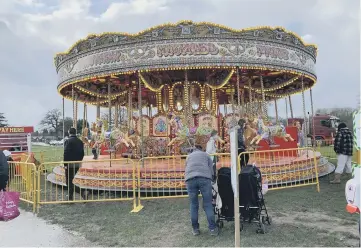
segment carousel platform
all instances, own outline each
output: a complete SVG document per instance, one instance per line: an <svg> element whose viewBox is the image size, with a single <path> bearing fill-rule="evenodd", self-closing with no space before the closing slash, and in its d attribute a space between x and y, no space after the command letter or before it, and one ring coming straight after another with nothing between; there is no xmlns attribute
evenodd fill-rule
<svg viewBox="0 0 361 248"><path fill-rule="evenodd" d="M119 191L132 191L134 187L138 187L138 183L141 192L182 192L186 191L184 180L185 159L178 158L156 159L146 159L142 162L136 159L133 162L126 160L108 162L109 156L99 156L98 161L94 161L91 156L86 156L82 165L74 179L74 184L83 189L96 190ZM317 152L303 151L302 153L295 156L254 158L256 156L251 156L249 163L255 163L260 169L264 178L266 178L270 187L274 185L289 185L314 180L316 175L313 163L315 154L318 167L318 176L321 177L330 173L334 170L335 166L330 163ZM47 180L55 184L65 186L65 179L63 166L57 166L47 176ZM218 168L230 166L230 156L225 156L220 158L217 164Z"/></svg>

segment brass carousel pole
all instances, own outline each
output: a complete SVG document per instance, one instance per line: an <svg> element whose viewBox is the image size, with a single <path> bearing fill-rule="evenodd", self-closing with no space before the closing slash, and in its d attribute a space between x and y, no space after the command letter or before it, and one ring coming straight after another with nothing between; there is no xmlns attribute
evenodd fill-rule
<svg viewBox="0 0 361 248"><path fill-rule="evenodd" d="M301 79L302 95L303 110L304 118L304 123L303 127L304 126L303 130L304 134L303 132L304 138L304 145L305 143L307 147L308 146L307 141L307 127L308 123L306 113L305 99L304 90L305 90L304 87L304 79L303 74Z"/></svg>
<svg viewBox="0 0 361 248"><path fill-rule="evenodd" d="M108 126L110 131L112 126L111 115L112 114L111 107L111 83L109 80L108 85Z"/></svg>
<svg viewBox="0 0 361 248"><path fill-rule="evenodd" d="M118 128L119 124L119 106L118 99L116 100L115 109L115 117L114 124L115 128Z"/></svg>
<svg viewBox="0 0 361 248"><path fill-rule="evenodd" d="M288 126L289 125L288 116L288 109L287 98L285 98L285 102L286 112L286 125Z"/></svg>
<svg viewBox="0 0 361 248"><path fill-rule="evenodd" d="M252 79L250 78L249 82L248 80L249 97L248 112L252 115L250 116L254 117L254 115L252 107L253 103L252 94Z"/></svg>
<svg viewBox="0 0 361 248"><path fill-rule="evenodd" d="M111 117L112 112L111 109L111 83L112 82L108 81L108 130L104 130L107 131L108 131L112 130ZM109 147L108 147L110 159L112 159L112 149L110 145L110 139L109 141ZM110 168L112 165L110 160L110 162Z"/></svg>
<svg viewBox="0 0 361 248"><path fill-rule="evenodd" d="M289 96L289 104L290 108L291 118L292 120L294 118L292 105L291 96Z"/></svg>
<svg viewBox="0 0 361 248"><path fill-rule="evenodd" d="M277 125L279 121L278 112L277 103L277 99L274 100L275 108L276 121Z"/></svg>
<svg viewBox="0 0 361 248"><path fill-rule="evenodd" d="M241 117L241 106L240 91L240 82L239 67L237 67L236 70L237 86L237 103L238 113Z"/></svg>
<svg viewBox="0 0 361 248"><path fill-rule="evenodd" d="M142 99L141 88L142 84L141 83L140 72L138 72L138 99L139 117L141 133L141 147L140 145L141 155L142 167L144 167L144 132L143 120L142 107Z"/></svg>
<svg viewBox="0 0 361 248"><path fill-rule="evenodd" d="M83 115L82 128L82 132L86 126L86 103L84 103L83 110Z"/></svg>
<svg viewBox="0 0 361 248"><path fill-rule="evenodd" d="M188 71L186 70L184 71L185 83L184 94L185 110L184 112L186 119L187 126L190 128L190 127L194 125L192 125L192 113L190 101L189 92L190 90L188 78Z"/></svg>
<svg viewBox="0 0 361 248"><path fill-rule="evenodd" d="M81 132L82 139L87 139L88 135L88 133L85 133L84 129L85 131L87 127L87 106L85 102L84 104L83 115L82 130L82 134ZM86 149L86 152L88 156L88 151L89 145L85 145Z"/></svg>
<svg viewBox="0 0 361 248"><path fill-rule="evenodd" d="M310 97L311 107L312 123L312 130L313 144L316 145L315 142L315 133L314 118L314 112L313 99L312 88L310 88Z"/></svg>
<svg viewBox="0 0 361 248"><path fill-rule="evenodd" d="M242 113L242 117L244 117L245 113L245 102L244 95L245 97L245 92L244 87L241 92L241 105Z"/></svg>
<svg viewBox="0 0 361 248"><path fill-rule="evenodd" d="M74 126L77 131L77 127L78 125L77 126L78 120L78 100L76 95L75 98L75 126Z"/></svg>
<svg viewBox="0 0 361 248"><path fill-rule="evenodd" d="M97 96L97 100L96 111L96 118L99 119L100 119L100 109L99 96Z"/></svg>
<svg viewBox="0 0 361 248"><path fill-rule="evenodd" d="M129 81L128 98L128 111L127 115L128 119L128 129L131 129L131 125L133 109L132 106L132 85L131 81Z"/></svg>
<svg viewBox="0 0 361 248"><path fill-rule="evenodd" d="M62 101L62 122L63 128L62 126L63 132L63 147L65 144L64 140L65 138L65 101L63 96Z"/></svg>
<svg viewBox="0 0 361 248"><path fill-rule="evenodd" d="M263 80L263 76L260 76L261 87L262 101L263 109L263 113L265 120L266 124L268 121L268 109L265 97L264 87Z"/></svg>
<svg viewBox="0 0 361 248"><path fill-rule="evenodd" d="M235 107L234 96L235 90L233 89L231 89L231 101L232 117L233 121L235 118L236 111Z"/></svg>
<svg viewBox="0 0 361 248"><path fill-rule="evenodd" d="M74 83L72 86L72 99L73 115L73 127L76 128L76 124L74 123L76 123L75 116L75 96L74 87Z"/></svg>

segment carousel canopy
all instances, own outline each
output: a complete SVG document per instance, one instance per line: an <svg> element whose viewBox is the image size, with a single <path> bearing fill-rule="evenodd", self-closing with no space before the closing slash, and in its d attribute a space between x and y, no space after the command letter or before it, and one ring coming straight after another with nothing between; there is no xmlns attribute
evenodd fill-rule
<svg viewBox="0 0 361 248"><path fill-rule="evenodd" d="M132 95L136 99L137 82L141 79L143 100L147 104L157 104L156 94L167 88L172 88L187 81L217 91L219 105L229 101L228 95L234 93L228 89L234 89L238 81L246 99L248 95L253 94L253 99L259 99L262 91L261 86L263 81L265 101L283 97L309 89L316 83L316 76L315 69L317 50L316 45L306 45L299 36L282 28L261 27L236 30L223 26L210 23L196 23L189 21L183 21L175 24L166 24L148 29L137 34L115 33L105 33L98 35L90 35L86 38L75 43L67 52L57 54L54 59L59 81L58 86L58 92L66 98L70 99L75 95L78 101L96 105L107 106L110 98L113 104L127 104L127 95Z"/></svg>

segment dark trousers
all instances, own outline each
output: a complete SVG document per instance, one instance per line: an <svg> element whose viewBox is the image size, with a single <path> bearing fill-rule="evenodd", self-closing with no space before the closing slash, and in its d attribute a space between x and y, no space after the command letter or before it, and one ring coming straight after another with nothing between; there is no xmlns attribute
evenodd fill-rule
<svg viewBox="0 0 361 248"><path fill-rule="evenodd" d="M210 230L215 230L216 227L214 210L213 208L212 201L213 197L212 196L212 183L210 179L201 177L198 177L187 180L186 183L188 195L190 202L190 207L191 221L193 229L199 229L198 215L199 207L199 200L198 196L200 191L203 199L203 208L206 214L208 222L208 226Z"/></svg>
<svg viewBox="0 0 361 248"><path fill-rule="evenodd" d="M0 191L6 191L6 187L8 182L8 176L6 175L0 175Z"/></svg>
<svg viewBox="0 0 361 248"><path fill-rule="evenodd" d="M241 168L245 167L248 163L249 159L249 154L247 153L243 154L242 154L240 158L240 162ZM244 149L240 149L239 151L238 149L238 156L242 153L246 151Z"/></svg>
<svg viewBox="0 0 361 248"><path fill-rule="evenodd" d="M79 192L79 188L77 187L73 184L73 180L78 171L80 167L81 166L77 163L74 163L70 164L65 164L65 172L66 182L68 190L68 194L69 200L73 200L74 191Z"/></svg>

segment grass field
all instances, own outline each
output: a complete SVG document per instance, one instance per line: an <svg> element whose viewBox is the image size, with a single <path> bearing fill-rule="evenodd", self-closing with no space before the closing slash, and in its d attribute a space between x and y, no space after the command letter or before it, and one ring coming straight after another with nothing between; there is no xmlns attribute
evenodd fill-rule
<svg viewBox="0 0 361 248"><path fill-rule="evenodd" d="M42 163L45 162L55 162L62 161L63 159L63 147L61 146L37 146L33 145L32 148L32 153L33 151L35 157L38 161Z"/></svg>
<svg viewBox="0 0 361 248"><path fill-rule="evenodd" d="M234 246L234 223L225 223L225 227L219 237L210 237L207 231L204 213L200 208L201 237L193 237L190 233L189 207L187 199L155 199L142 202L144 209L138 213L130 213L131 202L111 203L88 203L84 204L43 206L40 210L39 216L53 223L58 224L69 230L78 233L99 246L219 246ZM274 222L266 234L256 234L256 226L245 225L245 229L241 234L241 246L331 246L335 247L344 246L356 247L358 243L358 216L348 214L345 209L346 205L344 191L345 185L328 185L329 178L327 176L321 179L321 192L317 194L315 186L310 186L283 190L271 191L265 196L267 206ZM49 160L61 153L61 148L49 148L45 157ZM343 182L348 179L344 177Z"/></svg>
<svg viewBox="0 0 361 248"><path fill-rule="evenodd" d="M126 202L118 203L100 203L65 205L53 205L40 208L39 216L51 222L62 226L69 230L77 232L85 237L96 245L105 246L234 246L234 223L225 223L225 227L219 237L211 238L207 232L204 212L200 209L202 235L194 238L190 233L189 208L187 199L160 199L143 202L144 208L140 213L129 213L132 204ZM317 193L314 186L268 192L266 196L266 203L274 223L268 229L268 234L256 234L256 226L245 225L245 229L241 234L241 246L331 246L335 247L346 246L356 247L358 243L358 216L352 216L345 211L344 184L338 185L329 185L327 176L321 180L321 193Z"/></svg>

